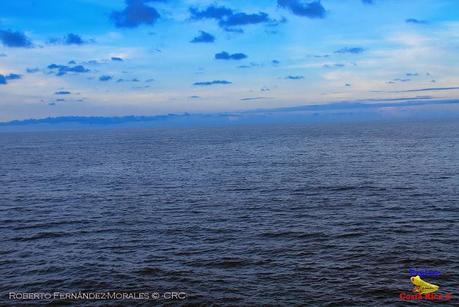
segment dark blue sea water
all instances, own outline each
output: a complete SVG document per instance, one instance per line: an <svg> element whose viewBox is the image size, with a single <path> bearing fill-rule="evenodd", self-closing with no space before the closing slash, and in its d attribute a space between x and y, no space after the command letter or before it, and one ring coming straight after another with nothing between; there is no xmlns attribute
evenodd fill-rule
<svg viewBox="0 0 459 307"><path fill-rule="evenodd" d="M420 303L401 302L400 292L411 292L409 268L425 268L440 271L439 277L425 279L440 286L440 293L452 293L454 299L447 304L457 304L459 275L459 122L428 122L255 126L173 129L100 129L75 131L0 133L0 301L1 305L47 303L52 301L20 301L8 299L10 292L59 292L98 291L152 292L179 291L186 293L186 300L73 301L73 305L102 305L207 304L242 306L252 305L363 306L403 306Z"/></svg>

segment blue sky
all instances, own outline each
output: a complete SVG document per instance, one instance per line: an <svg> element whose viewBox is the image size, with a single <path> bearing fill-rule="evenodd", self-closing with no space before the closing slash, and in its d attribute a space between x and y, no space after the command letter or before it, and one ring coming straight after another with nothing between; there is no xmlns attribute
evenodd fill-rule
<svg viewBox="0 0 459 307"><path fill-rule="evenodd" d="M149 115L179 112L203 112L234 111L347 101L420 97L424 99L446 99L457 98L459 91L459 0L324 0L320 1L278 0L243 1L149 0L3 0L0 5L0 120L70 115Z"/></svg>

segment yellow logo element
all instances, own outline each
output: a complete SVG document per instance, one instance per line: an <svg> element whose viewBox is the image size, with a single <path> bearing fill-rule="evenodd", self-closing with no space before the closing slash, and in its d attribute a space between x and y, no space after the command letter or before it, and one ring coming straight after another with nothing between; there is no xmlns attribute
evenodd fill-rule
<svg viewBox="0 0 459 307"><path fill-rule="evenodd" d="M411 277L411 281L412 283L415 287L413 290L413 292L415 292L423 294L433 293L439 290L439 286L432 284L422 280L418 274L417 276L413 277Z"/></svg>

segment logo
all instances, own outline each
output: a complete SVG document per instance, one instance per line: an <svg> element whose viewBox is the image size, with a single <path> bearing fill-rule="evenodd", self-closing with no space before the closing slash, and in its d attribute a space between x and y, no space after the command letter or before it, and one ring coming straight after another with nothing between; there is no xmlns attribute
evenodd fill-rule
<svg viewBox="0 0 459 307"><path fill-rule="evenodd" d="M419 269L414 268L410 268L409 271L409 275L411 276L415 276L419 275L421 278L428 277L439 277L441 274L441 272L436 270L427 269L423 268Z"/></svg>
<svg viewBox="0 0 459 307"><path fill-rule="evenodd" d="M431 270L419 270L409 269L411 284L414 286L411 293L402 292L399 297L403 300L418 300L441 301L449 301L452 297L451 293L442 294L437 292L440 288L438 285L428 282L422 279L420 275L424 278L425 276L429 277L438 277L440 274L440 272ZM414 276L413 277L412 273L419 273Z"/></svg>
<svg viewBox="0 0 459 307"><path fill-rule="evenodd" d="M439 286L432 284L422 280L418 274L417 276L413 277L411 277L411 282L415 287L413 288L413 292L424 294L433 293L439 290Z"/></svg>

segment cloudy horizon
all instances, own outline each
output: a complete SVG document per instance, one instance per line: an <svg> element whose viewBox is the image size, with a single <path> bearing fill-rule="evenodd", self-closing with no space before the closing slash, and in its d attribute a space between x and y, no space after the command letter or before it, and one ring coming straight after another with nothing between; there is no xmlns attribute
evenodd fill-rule
<svg viewBox="0 0 459 307"><path fill-rule="evenodd" d="M459 79L457 75L459 36L459 2L451 0L428 1L362 0L324 0L320 1L270 0L248 3L244 1L115 0L111 1L77 0L64 2L23 0L19 1L2 1L0 8L0 121L68 115L82 116L147 115L180 112L206 112L239 111L261 108L276 108L341 101L378 100L424 97L431 99L455 99L459 91Z"/></svg>

